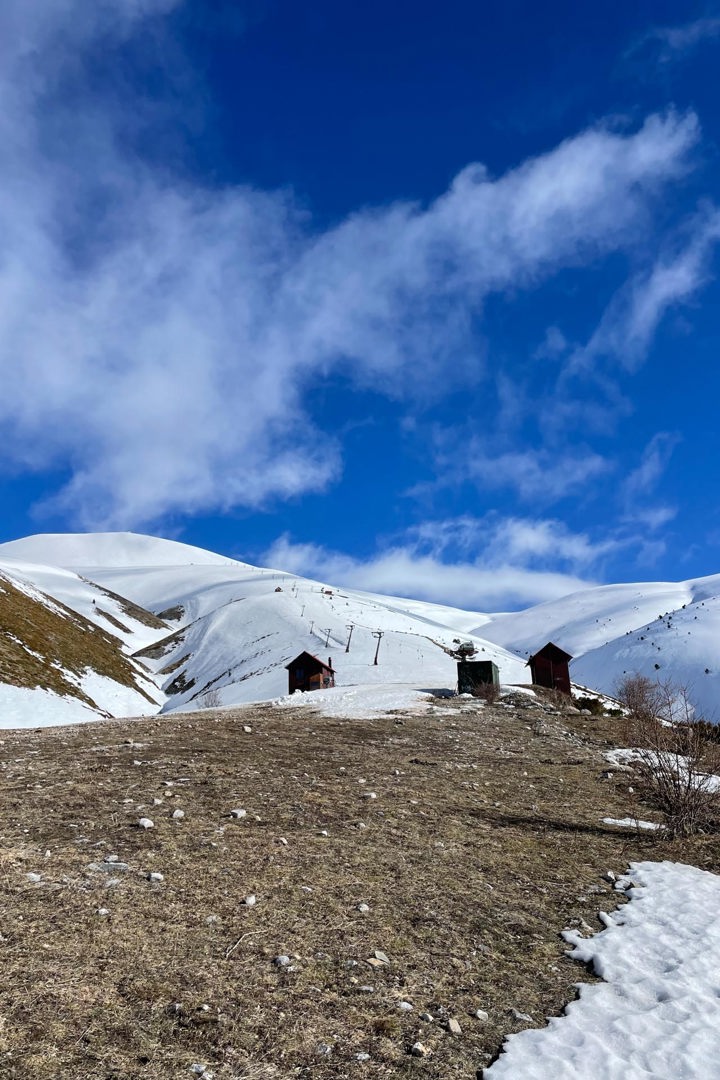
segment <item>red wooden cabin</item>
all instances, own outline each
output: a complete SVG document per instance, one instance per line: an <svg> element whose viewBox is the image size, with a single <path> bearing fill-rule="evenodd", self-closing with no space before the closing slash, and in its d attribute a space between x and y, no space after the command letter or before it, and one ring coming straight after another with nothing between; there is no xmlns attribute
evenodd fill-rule
<svg viewBox="0 0 720 1080"><path fill-rule="evenodd" d="M531 670L533 684L560 691L566 694L571 695L571 687L569 669L569 664L572 656L550 642L528 659L528 664Z"/></svg>
<svg viewBox="0 0 720 1080"><path fill-rule="evenodd" d="M335 686L335 674L330 657L327 664L307 652L302 652L286 666L289 678L289 694L296 690L309 691Z"/></svg>

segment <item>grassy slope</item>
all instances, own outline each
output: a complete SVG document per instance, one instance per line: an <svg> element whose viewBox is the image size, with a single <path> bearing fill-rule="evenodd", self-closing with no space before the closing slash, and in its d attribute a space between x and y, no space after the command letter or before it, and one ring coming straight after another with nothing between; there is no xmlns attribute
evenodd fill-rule
<svg viewBox="0 0 720 1080"><path fill-rule="evenodd" d="M682 848L604 827L600 818L629 813L628 777L602 781L602 749L619 738L613 721L554 713L541 728L530 709L477 708L458 699L429 716L343 722L264 706L27 733L4 732L0 745L0 1060L4 1077L38 1080L175 1080L195 1062L207 1063L217 1080L304 1077L471 1077L496 1054L506 1033L526 1026L511 1010L531 1014L536 1023L559 1012L588 974L566 958L560 929L582 918L599 929L596 913L619 902L601 876L609 868L622 872L631 858L679 858L719 870L718 838L701 838ZM108 889L107 874L87 867L115 854L130 865ZM272 960L280 952L293 956L294 971L279 971ZM391 963L374 970L365 962L379 948ZM407 1053L417 1038L431 1051L423 1060ZM155 820L155 829L142 832L135 823L143 812ZM453 1038L443 1024L454 1015L463 1033ZM247 808L247 818L232 822L227 814L235 807ZM468 1015L479 1007L489 1012L489 1024ZM149 870L165 874L161 885L146 880ZM247 893L258 895L255 908L240 904ZM410 1014L397 1010L402 998L415 1005ZM425 1009L437 1016L432 1025L418 1019ZM186 811L182 822L171 820L174 807ZM28 882L27 872L42 873L41 883ZM358 1064L356 1053L369 1052L371 1061Z"/></svg>
<svg viewBox="0 0 720 1080"><path fill-rule="evenodd" d="M132 664L123 653L120 640L54 599L50 606L20 590L4 575L0 574L0 682L28 688L43 687L60 695L76 697L95 708L95 703L63 673L70 672L80 676L89 668L101 675L129 687L151 700L137 683Z"/></svg>

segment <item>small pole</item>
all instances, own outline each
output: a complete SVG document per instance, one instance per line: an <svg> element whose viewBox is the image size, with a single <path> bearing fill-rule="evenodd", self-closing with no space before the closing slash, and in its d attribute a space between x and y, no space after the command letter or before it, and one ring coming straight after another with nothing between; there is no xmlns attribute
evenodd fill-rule
<svg viewBox="0 0 720 1080"><path fill-rule="evenodd" d="M301 617L304 615L305 605L303 605L301 611Z"/></svg>
<svg viewBox="0 0 720 1080"><path fill-rule="evenodd" d="M329 639L331 632L332 628L327 628L326 633L326 637L325 648L327 648L329 643Z"/></svg>
<svg viewBox="0 0 720 1080"><path fill-rule="evenodd" d="M371 635L377 638L377 645L373 664L376 666L378 665L378 659L380 642L385 632L377 631Z"/></svg>
<svg viewBox="0 0 720 1080"><path fill-rule="evenodd" d="M352 634L354 628L354 624L347 624L347 629L349 630L349 634L345 650L348 654L350 650L350 645Z"/></svg>
<svg viewBox="0 0 720 1080"><path fill-rule="evenodd" d="M314 626L314 621L315 620L311 621L310 632L311 636L313 634Z"/></svg>

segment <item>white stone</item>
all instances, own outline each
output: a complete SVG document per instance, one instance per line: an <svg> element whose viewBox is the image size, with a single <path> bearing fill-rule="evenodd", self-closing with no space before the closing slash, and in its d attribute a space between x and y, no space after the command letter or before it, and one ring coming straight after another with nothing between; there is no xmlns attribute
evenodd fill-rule
<svg viewBox="0 0 720 1080"><path fill-rule="evenodd" d="M413 1006L409 1001L401 1000L397 1006L400 1011L407 1011L405 1012L413 1011Z"/></svg>
<svg viewBox="0 0 720 1080"><path fill-rule="evenodd" d="M291 965L291 959L287 954L282 954L275 957L274 962L275 965L281 968L285 968Z"/></svg>
<svg viewBox="0 0 720 1080"><path fill-rule="evenodd" d="M172 814L172 820L182 820L185 816L185 812L180 809L175 809Z"/></svg>
<svg viewBox="0 0 720 1080"><path fill-rule="evenodd" d="M231 817L237 819L241 819L247 816L247 811L244 809L235 809L231 811Z"/></svg>
<svg viewBox="0 0 720 1080"><path fill-rule="evenodd" d="M370 909L369 905L365 903L361 903L357 905L357 911L364 914L369 913Z"/></svg>
<svg viewBox="0 0 720 1080"><path fill-rule="evenodd" d="M158 883L164 881L164 875L159 872L150 872L147 876L149 881Z"/></svg>
<svg viewBox="0 0 720 1080"><path fill-rule="evenodd" d="M252 727L248 725L243 725L243 732L246 733L252 733Z"/></svg>
<svg viewBox="0 0 720 1080"><path fill-rule="evenodd" d="M146 817L141 817L138 822L138 826L143 829L149 829L154 828L154 822L150 819Z"/></svg>
<svg viewBox="0 0 720 1080"><path fill-rule="evenodd" d="M32 872L26 873L26 878L29 882L34 883L38 883L42 881L42 875Z"/></svg>
<svg viewBox="0 0 720 1080"><path fill-rule="evenodd" d="M101 917L108 916L110 912L105 908L101 907L97 909L96 914Z"/></svg>
<svg viewBox="0 0 720 1080"><path fill-rule="evenodd" d="M255 894L250 894L245 897L243 901L243 905L249 907L255 906L257 902L257 898Z"/></svg>

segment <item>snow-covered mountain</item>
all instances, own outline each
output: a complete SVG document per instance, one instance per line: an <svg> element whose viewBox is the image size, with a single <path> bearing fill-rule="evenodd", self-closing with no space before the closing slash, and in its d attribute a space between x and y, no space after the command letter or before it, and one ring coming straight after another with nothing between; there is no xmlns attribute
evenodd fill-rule
<svg viewBox="0 0 720 1080"><path fill-rule="evenodd" d="M658 582L610 585L586 590L515 613L492 616L480 626L485 637L525 657L531 654L544 640L552 640L575 657L570 669L573 681L611 694L623 675L639 672L652 678L669 679L687 688L698 712L712 722L720 722L720 666L717 643L720 638L720 574L676 583Z"/></svg>
<svg viewBox="0 0 720 1080"><path fill-rule="evenodd" d="M424 689L454 686L457 671L451 653L458 638L473 640L481 658L495 660L504 683L528 682L527 656L551 639L575 657L570 671L575 682L610 693L623 674L637 671L686 683L700 711L714 720L720 668L715 672L716 642L720 628L720 575L686 582L611 585L582 591L520 612L496 615L344 589L334 583L309 580L278 570L257 567L172 541L126 533L33 536L0 546L0 568L49 595L117 638L119 651L148 666L158 687L154 695L164 711L280 698L287 692L286 663L303 650L333 661L338 688L397 685Z"/></svg>

